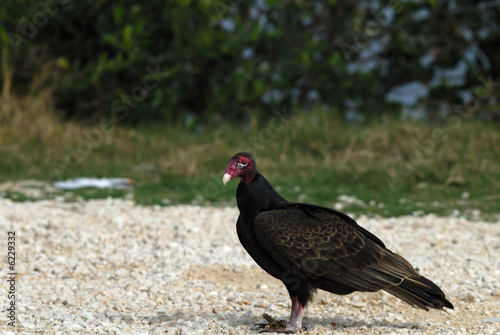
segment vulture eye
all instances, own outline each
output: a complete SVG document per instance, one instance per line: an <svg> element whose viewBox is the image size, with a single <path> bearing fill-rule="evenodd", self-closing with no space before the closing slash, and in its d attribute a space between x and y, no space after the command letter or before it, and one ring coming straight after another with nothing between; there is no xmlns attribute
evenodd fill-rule
<svg viewBox="0 0 500 335"><path fill-rule="evenodd" d="M247 166L247 162L245 161L241 161L243 162L238 162L237 165L239 168L242 168Z"/></svg>

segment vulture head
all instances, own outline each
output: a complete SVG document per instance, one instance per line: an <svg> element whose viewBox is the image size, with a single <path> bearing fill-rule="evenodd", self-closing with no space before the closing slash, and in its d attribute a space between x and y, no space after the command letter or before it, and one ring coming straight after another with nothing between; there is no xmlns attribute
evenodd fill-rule
<svg viewBox="0 0 500 335"><path fill-rule="evenodd" d="M240 177L242 182L246 182L247 183L251 182L255 175L256 171L256 164L254 158L248 153L244 152L240 152L232 157L227 166L225 173L223 177L223 182L225 186L228 181L236 177Z"/></svg>

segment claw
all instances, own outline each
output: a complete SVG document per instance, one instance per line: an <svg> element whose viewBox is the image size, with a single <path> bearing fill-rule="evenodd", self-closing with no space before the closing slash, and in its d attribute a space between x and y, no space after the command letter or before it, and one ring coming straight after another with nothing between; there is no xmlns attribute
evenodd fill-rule
<svg viewBox="0 0 500 335"><path fill-rule="evenodd" d="M297 296L291 296L292 305L290 317L289 321L280 320L280 322L266 313L263 314L264 319L269 323L267 324L258 324L257 326L264 329L260 330L261 333L265 332L288 333L296 333L306 328L302 326L303 306L299 302Z"/></svg>
<svg viewBox="0 0 500 335"><path fill-rule="evenodd" d="M260 333L272 332L281 333L295 333L299 331L299 329L295 329L294 327L290 327L288 326L288 322L285 320L278 320L266 313L265 314L264 312L263 317L268 322L267 324L263 323L259 323L255 325L259 328L261 328Z"/></svg>
<svg viewBox="0 0 500 335"><path fill-rule="evenodd" d="M289 334L296 333L300 330L293 327L286 327L284 328L280 328L274 329L268 328L270 329L265 329L258 331L261 333L275 332L276 333L284 333Z"/></svg>

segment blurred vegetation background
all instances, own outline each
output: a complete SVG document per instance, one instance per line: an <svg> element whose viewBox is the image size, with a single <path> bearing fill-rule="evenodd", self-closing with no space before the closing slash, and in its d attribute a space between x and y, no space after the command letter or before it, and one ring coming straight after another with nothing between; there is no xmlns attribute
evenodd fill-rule
<svg viewBox="0 0 500 335"><path fill-rule="evenodd" d="M3 92L21 96L50 88L55 108L67 118L95 119L111 113L119 114L129 124L151 121L180 121L188 123L200 118L213 121L245 119L250 112L265 115L277 105L285 105L302 110L321 105L367 114L379 113L381 109L392 110L391 89L411 82L430 106L429 118L442 106L464 103L481 93L484 117L497 117L499 92L488 92L483 81L499 82L500 66L500 16L498 3L494 1L394 1L388 3L380 1L244 1L227 0L175 1L169 0L141 2L122 0L114 1L24 0L6 2L2 7L0 31L3 63ZM123 109L137 105L125 118Z"/></svg>
<svg viewBox="0 0 500 335"><path fill-rule="evenodd" d="M498 119L500 115L500 7L497 1L378 1L169 0L140 2L128 1L19 0L4 2L0 14L1 83L0 110L0 180L33 178L55 180L78 176L129 176L138 180L134 197L147 203L227 201L234 196L233 192L212 191L208 186L234 153L247 149L257 156L263 169L283 185L283 192L291 197L310 194L303 200L331 205L335 197L347 192L362 198L365 203L392 198L393 211L374 210L387 215L402 207L401 196L430 200L453 199L451 207L464 200L476 201L481 209L495 211L500 182ZM304 189L309 182L324 185L316 189ZM276 165L286 163L289 171Z"/></svg>

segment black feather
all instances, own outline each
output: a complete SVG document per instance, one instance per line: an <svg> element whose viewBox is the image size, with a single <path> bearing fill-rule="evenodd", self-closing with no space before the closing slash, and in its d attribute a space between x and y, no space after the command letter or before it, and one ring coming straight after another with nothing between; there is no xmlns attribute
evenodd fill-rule
<svg viewBox="0 0 500 335"><path fill-rule="evenodd" d="M289 202L279 195L259 172L252 172L256 174L251 181L241 181L237 190L237 201L240 214L237 223L238 236L243 246L254 260L269 274L283 281L291 296L297 296L303 307L309 302L315 290L320 289L338 294L348 294L355 291L373 291L384 290L412 305L427 310L431 308L440 309L444 307L453 308L440 288L430 280L422 276L402 257L390 251L379 238L359 225L347 215L329 208L308 204Z"/></svg>

